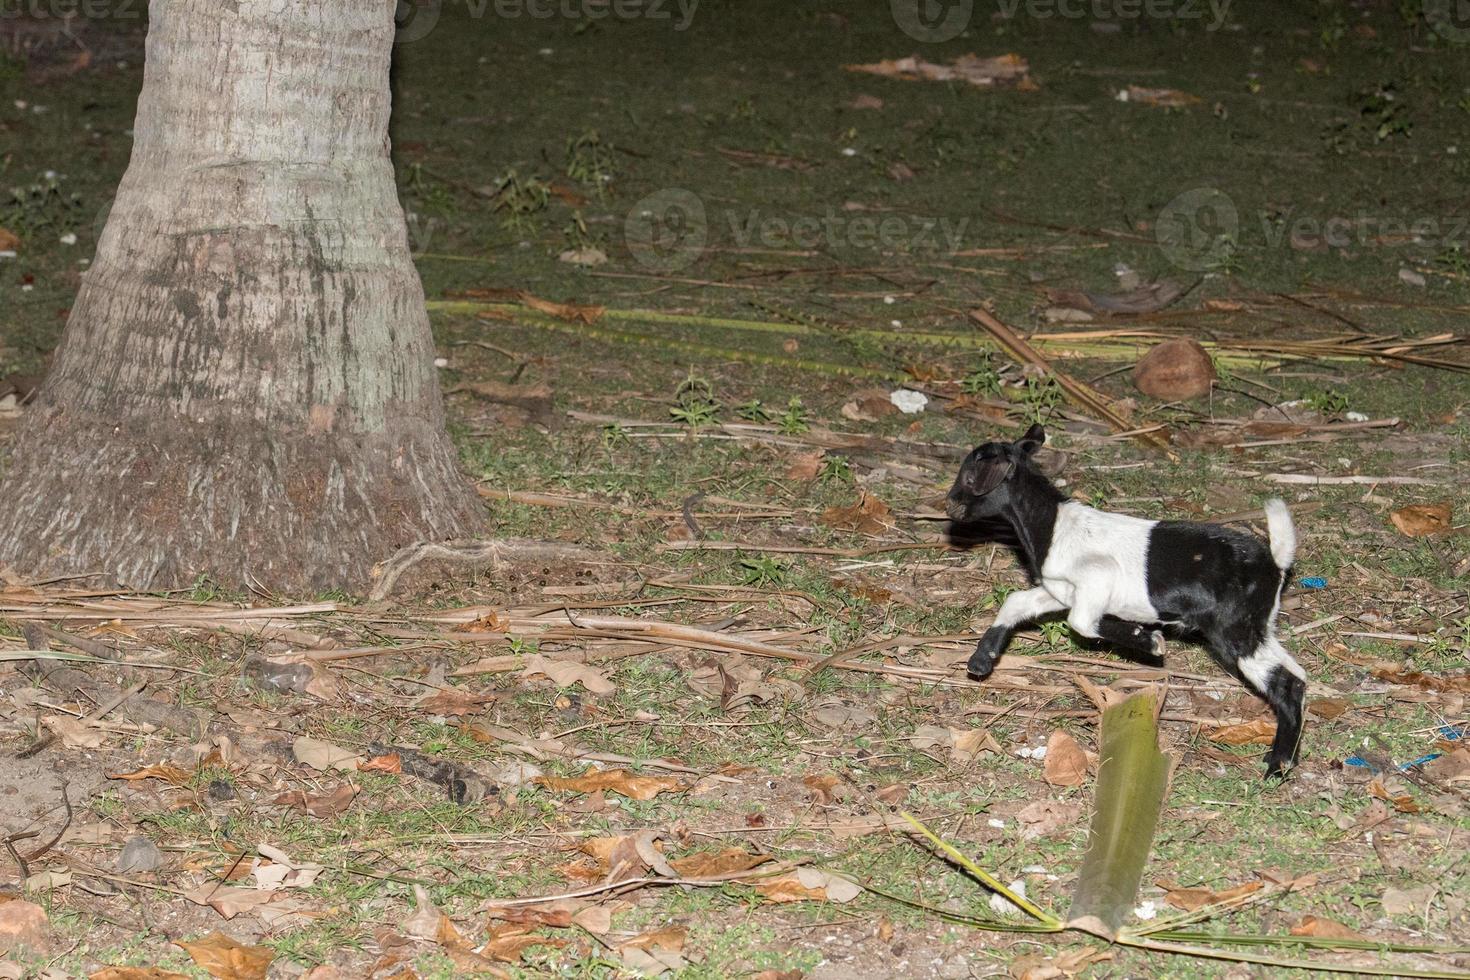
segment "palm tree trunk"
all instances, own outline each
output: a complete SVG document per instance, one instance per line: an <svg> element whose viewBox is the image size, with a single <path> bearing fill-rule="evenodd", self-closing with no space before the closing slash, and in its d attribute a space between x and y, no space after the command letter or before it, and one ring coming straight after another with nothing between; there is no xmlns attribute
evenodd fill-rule
<svg viewBox="0 0 1470 980"><path fill-rule="evenodd" d="M135 588L170 588L206 575L226 584L260 583L277 589L362 588L374 562L417 540L456 537L473 531L483 514L447 440L421 284L412 265L388 152L389 82L393 5L379 0L152 0L144 86L138 102L133 154L36 406L28 415L0 489L0 560L33 577L96 573Z"/></svg>

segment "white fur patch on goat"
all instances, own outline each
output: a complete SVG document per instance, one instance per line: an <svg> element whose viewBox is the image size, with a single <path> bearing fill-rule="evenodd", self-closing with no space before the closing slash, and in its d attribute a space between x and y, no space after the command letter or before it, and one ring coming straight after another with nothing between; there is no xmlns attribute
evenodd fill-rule
<svg viewBox="0 0 1470 980"><path fill-rule="evenodd" d="M1041 570L1041 585L1068 609L1085 602L1087 617L1109 615L1137 622L1156 622L1160 618L1150 599L1147 587L1146 563L1151 533L1156 521L1102 512L1074 500L1059 505L1051 545Z"/></svg>

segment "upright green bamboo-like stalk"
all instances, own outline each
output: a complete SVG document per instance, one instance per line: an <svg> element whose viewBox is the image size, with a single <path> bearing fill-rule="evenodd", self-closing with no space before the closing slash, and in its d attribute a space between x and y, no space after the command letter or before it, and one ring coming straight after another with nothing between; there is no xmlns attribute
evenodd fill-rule
<svg viewBox="0 0 1470 980"><path fill-rule="evenodd" d="M1103 712L1100 762L1088 850L1078 877L1068 925L1112 941L1133 906L1154 835L1167 782L1167 760L1157 745L1156 702L1152 692L1144 691Z"/></svg>

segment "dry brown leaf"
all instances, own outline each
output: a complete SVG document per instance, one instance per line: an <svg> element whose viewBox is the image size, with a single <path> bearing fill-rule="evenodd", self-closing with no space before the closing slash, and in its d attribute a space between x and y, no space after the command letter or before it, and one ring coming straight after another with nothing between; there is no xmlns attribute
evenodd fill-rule
<svg viewBox="0 0 1470 980"><path fill-rule="evenodd" d="M1166 890L1165 900L1170 904L1186 911L1194 911L1204 906L1225 902L1256 892L1265 886L1264 881L1254 880L1225 890L1217 891L1203 887L1182 887L1167 881L1158 881L1158 886Z"/></svg>
<svg viewBox="0 0 1470 980"><path fill-rule="evenodd" d="M328 742L307 736L299 736L294 741L292 747L294 757L297 761L321 771L337 770L342 771L356 771L363 762L362 758L349 750Z"/></svg>
<svg viewBox="0 0 1470 980"><path fill-rule="evenodd" d="M243 913L250 912L279 897L279 893L255 888L244 888L225 885L214 882L207 882L186 893L183 897L197 904L211 907L224 919L228 920ZM249 871L247 863L236 866Z"/></svg>
<svg viewBox="0 0 1470 980"><path fill-rule="evenodd" d="M1079 674L1073 676L1072 680L1094 705L1101 712L1127 699L1127 694L1112 687L1102 687L1093 683L1087 678Z"/></svg>
<svg viewBox="0 0 1470 980"><path fill-rule="evenodd" d="M823 466L823 459L826 455L824 450L817 450L809 453L799 453L792 456L792 460L785 473L788 479L804 481L811 481L817 477Z"/></svg>
<svg viewBox="0 0 1470 980"><path fill-rule="evenodd" d="M894 783L877 790L873 795L879 800L892 806L896 806L904 801L908 796L911 790L909 785L902 783Z"/></svg>
<svg viewBox="0 0 1470 980"><path fill-rule="evenodd" d="M844 417L854 421L872 422L884 417L898 413L898 409L892 402L888 391L880 388L866 388L855 392L850 400L842 406L841 413Z"/></svg>
<svg viewBox="0 0 1470 980"><path fill-rule="evenodd" d="M1276 728L1274 720L1259 718L1245 723L1217 727L1205 732L1208 738L1219 743L1234 746L1253 744L1272 744Z"/></svg>
<svg viewBox="0 0 1470 980"><path fill-rule="evenodd" d="M956 762L968 763L984 751L1003 755L1003 749L987 728L976 728L974 729L950 729L952 741L951 756Z"/></svg>
<svg viewBox="0 0 1470 980"><path fill-rule="evenodd" d="M1466 781L1470 781L1470 746L1458 745L1425 765L1425 771L1441 782L1447 784Z"/></svg>
<svg viewBox="0 0 1470 980"><path fill-rule="evenodd" d="M438 942L440 937L445 934L445 925L448 921L447 917L434 905L427 889L420 885L413 885L416 907L415 911L400 924L405 935L419 939ZM449 929L453 928L449 922Z"/></svg>
<svg viewBox="0 0 1470 980"><path fill-rule="evenodd" d="M840 780L838 776L829 774L822 776L805 776L801 782L812 792L813 801L821 806L833 802L836 796L836 789Z"/></svg>
<svg viewBox="0 0 1470 980"><path fill-rule="evenodd" d="M346 811L361 788L345 783L328 793L320 794L312 794L300 789L280 794L271 800L273 804L290 807L318 818L325 818L338 815Z"/></svg>
<svg viewBox="0 0 1470 980"><path fill-rule="evenodd" d="M591 873L572 867L564 869L568 876L585 880L605 880L611 882L624 880L642 875L649 869L648 852L657 850L657 841L642 841L642 848L637 834L590 839L580 844L579 850L593 857L598 865Z"/></svg>
<svg viewBox="0 0 1470 980"><path fill-rule="evenodd" d="M186 784L194 774L170 763L162 763L148 766L132 772L123 774L109 774L108 778L132 781L153 778L159 779L174 786L180 786Z"/></svg>
<svg viewBox="0 0 1470 980"><path fill-rule="evenodd" d="M1178 90L1165 88L1151 88L1129 85L1124 93L1120 93L1119 100L1146 105L1164 107L1182 107L1197 104L1201 101L1199 97L1188 94Z"/></svg>
<svg viewBox="0 0 1470 980"><path fill-rule="evenodd" d="M1289 929L1291 935L1334 939L1369 940L1368 937L1336 921L1307 914Z"/></svg>
<svg viewBox="0 0 1470 980"><path fill-rule="evenodd" d="M540 655L532 655L526 659L523 674L528 677L540 675L550 678L560 689L579 683L590 693L604 695L612 693L617 688L608 680L605 672L586 664L569 661L553 660Z"/></svg>
<svg viewBox="0 0 1470 980"><path fill-rule="evenodd" d="M215 931L202 939L192 942L181 940L174 942L189 954L196 964L218 980L264 980L267 970L275 955L271 948L263 946L244 946L220 931Z"/></svg>
<svg viewBox="0 0 1470 980"><path fill-rule="evenodd" d="M905 80L948 81L962 81L978 87L994 87L1000 85L1013 85L1025 91L1035 90L1036 85L1029 75L1029 66L1025 58L1013 53L987 58L982 58L968 52L953 60L950 65L942 65L926 61L915 56L883 60L877 63L844 65L845 70Z"/></svg>
<svg viewBox="0 0 1470 980"><path fill-rule="evenodd" d="M388 752L383 755L374 757L363 762L359 768L359 771L381 772L387 774L402 774L402 758L399 752Z"/></svg>
<svg viewBox="0 0 1470 980"><path fill-rule="evenodd" d="M1452 509L1449 501L1434 504L1408 505L1390 513L1390 521L1403 535L1410 537L1420 537L1443 533L1451 529Z"/></svg>
<svg viewBox="0 0 1470 980"><path fill-rule="evenodd" d="M517 923L506 923L505 925L492 928L487 941L481 949L481 955L503 962L517 962L527 949L536 946L564 947L569 941L532 932L529 926Z"/></svg>
<svg viewBox="0 0 1470 980"><path fill-rule="evenodd" d="M18 251L21 244L21 240L18 235L3 227L0 227L0 251Z"/></svg>
<svg viewBox="0 0 1470 980"><path fill-rule="evenodd" d="M695 854L671 860L670 864L682 878L709 878L741 872L772 860L771 855L750 853L739 847L730 847L719 851Z"/></svg>
<svg viewBox="0 0 1470 980"><path fill-rule="evenodd" d="M1029 954L1018 958L1011 963L1010 974L1018 980L1057 980L1079 976L1095 963L1112 959L1112 952L1084 947L1079 947L1048 957L1041 954Z"/></svg>
<svg viewBox="0 0 1470 980"><path fill-rule="evenodd" d="M589 793L599 790L607 790L635 800L649 800L664 792L682 792L688 789L689 785L671 776L638 776L625 769L614 769L606 770L592 769L577 777L565 778L541 776L534 781L550 789Z"/></svg>
<svg viewBox="0 0 1470 980"><path fill-rule="evenodd" d="M626 845L631 853L636 857L636 851L632 849L629 835L621 835L609 837L590 838L581 842L578 846L578 850L592 857L597 861L601 872L605 873L612 869L615 853L619 847Z"/></svg>
<svg viewBox="0 0 1470 980"><path fill-rule="evenodd" d="M833 506L823 511L820 518L822 523L840 530L847 530L872 535L882 534L894 527L890 509L886 503L864 491L854 504L846 506Z"/></svg>
<svg viewBox="0 0 1470 980"><path fill-rule="evenodd" d="M1044 761L1044 779L1053 786L1081 786L1086 780L1088 764L1085 752L1071 735L1061 730L1053 730L1048 739Z"/></svg>
<svg viewBox="0 0 1470 980"><path fill-rule="evenodd" d="M572 919L574 924L587 931L596 935L604 935L611 931L611 924L612 910L606 906L599 905L580 909L573 914Z"/></svg>
<svg viewBox="0 0 1470 980"><path fill-rule="evenodd" d="M1319 698L1310 702L1307 707L1308 711L1326 720L1332 720L1344 714L1352 705L1344 699L1334 698Z"/></svg>
<svg viewBox="0 0 1470 980"><path fill-rule="evenodd" d="M1369 783L1367 789L1370 795L1391 804L1398 811L1404 813L1416 813L1421 812L1421 808L1408 793L1390 789L1383 781L1381 777L1375 776Z"/></svg>
<svg viewBox="0 0 1470 980"><path fill-rule="evenodd" d="M187 975L155 967L113 967L104 968L88 975L88 980L191 980Z"/></svg>
<svg viewBox="0 0 1470 980"><path fill-rule="evenodd" d="M523 304L533 309L563 320L591 325L601 319L605 311L605 307L596 305L586 306L558 303L540 298L526 292L521 292L518 297Z"/></svg>
<svg viewBox="0 0 1470 980"><path fill-rule="evenodd" d="M104 739L104 731L91 721L66 715L46 715L41 719L43 724L62 739L63 744L66 748L88 750L100 747Z"/></svg>
<svg viewBox="0 0 1470 980"><path fill-rule="evenodd" d="M829 901L839 903L850 902L861 893L861 888L850 880L810 867L798 868L795 873L765 880L755 885L755 891L771 903L783 903L803 901Z"/></svg>
<svg viewBox="0 0 1470 980"><path fill-rule="evenodd" d="M1398 667L1376 668L1373 673L1376 678L1400 685L1413 686L1441 692L1470 692L1470 674L1432 675L1416 671L1405 671Z"/></svg>
<svg viewBox="0 0 1470 980"><path fill-rule="evenodd" d="M450 686L441 688L415 703L416 708L428 714L458 717L477 712L486 705L498 699L498 694L492 693L475 694Z"/></svg>
<svg viewBox="0 0 1470 980"><path fill-rule="evenodd" d="M826 892L819 888L807 888L793 874L763 881L755 885L755 891L772 903L785 903L803 901L826 901Z"/></svg>
<svg viewBox="0 0 1470 980"><path fill-rule="evenodd" d="M503 633L509 629L511 620L507 614L498 610L492 610L469 622L455 627L455 631L482 633Z"/></svg>
<svg viewBox="0 0 1470 980"><path fill-rule="evenodd" d="M687 940L688 930L681 926L667 926L642 933L620 944L621 948L632 947L646 950L661 949L676 952L682 951Z"/></svg>

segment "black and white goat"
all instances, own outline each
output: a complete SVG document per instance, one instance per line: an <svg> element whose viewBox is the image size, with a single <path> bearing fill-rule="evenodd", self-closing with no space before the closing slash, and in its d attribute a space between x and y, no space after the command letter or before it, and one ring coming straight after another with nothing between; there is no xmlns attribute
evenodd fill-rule
<svg viewBox="0 0 1470 980"><path fill-rule="evenodd" d="M1252 535L1209 523L1148 520L1101 511L1064 496L1036 467L1031 458L1046 438L1041 425L1034 425L1015 443L992 442L977 447L967 457L948 496L948 515L959 529L980 529L980 535L1014 544L1035 587L1009 595L969 661L969 674L979 680L990 675L1018 625L1065 610L1072 630L1084 637L1157 656L1162 648L1162 629L1202 644L1225 670L1268 703L1277 718L1276 735L1266 758L1268 776L1279 776L1296 761L1306 685L1304 672L1275 636L1275 621L1295 552L1295 533L1287 505L1275 498L1265 505L1270 547Z"/></svg>

